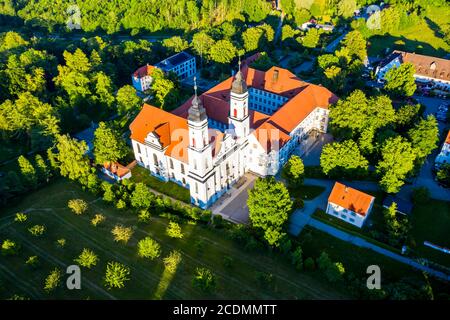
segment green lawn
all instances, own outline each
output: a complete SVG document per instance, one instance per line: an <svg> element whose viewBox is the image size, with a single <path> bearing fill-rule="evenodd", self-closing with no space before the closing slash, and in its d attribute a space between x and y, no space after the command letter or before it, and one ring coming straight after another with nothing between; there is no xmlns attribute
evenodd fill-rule
<svg viewBox="0 0 450 320"><path fill-rule="evenodd" d="M446 202L432 199L425 204L415 206L412 213L412 228L411 233L415 241L417 246L415 250L419 255L446 266L450 268L450 255L422 245L424 241L429 241L435 244L445 247L450 248L450 202Z"/></svg>
<svg viewBox="0 0 450 320"><path fill-rule="evenodd" d="M315 198L324 192L325 188L325 187L314 185L300 185L302 186L294 187L290 187L289 190L290 195L296 198L300 198L304 200L311 200Z"/></svg>
<svg viewBox="0 0 450 320"><path fill-rule="evenodd" d="M164 182L155 177L151 176L149 170L137 165L132 170L132 176L131 180L135 182L141 182L145 183L148 187L171 197L182 201L186 203L190 203L190 194L189 189L183 187L173 182Z"/></svg>
<svg viewBox="0 0 450 320"><path fill-rule="evenodd" d="M14 294L18 294L37 299L53 298L58 299L153 299L157 298L170 299L198 299L203 298L238 299L339 299L348 297L319 278L306 273L296 272L292 265L278 254L267 252L245 251L241 245L227 237L225 230L212 229L204 225L182 224L183 239L171 239L164 233L168 222L165 218L154 216L149 224L139 224L134 213L117 209L81 189L78 185L61 178L48 186L27 196L8 208L0 208L0 240L13 239L21 244L21 249L18 255L1 257L0 272L0 298L8 298ZM61 287L54 292L46 293L43 289L44 278L57 266L65 273L65 267L72 264L83 248L90 248L99 255L99 264L90 270L82 269L82 290L68 290ZM106 265L110 261L117 261L131 267L131 279L123 289L106 290L103 281ZM215 293L206 296L192 286L192 279L195 269L202 266L209 268L217 277L217 288ZM161 244L162 255L153 262L137 257L136 248L137 241L149 235ZM113 241L111 228L118 223L133 227L134 234L128 244L120 244ZM175 273L165 272L162 259L173 250L179 250L182 255L182 260ZM67 208L68 199L79 198L86 200L89 204L88 212L78 217ZM274 278L274 289L266 289L259 286L256 276L258 272L272 273ZM33 237L26 229L35 224L44 224L48 231L40 238ZM25 260L31 255L38 255L42 264L34 271L26 267ZM98 227L92 227L90 220L96 212L107 216L105 223ZM13 214L20 211L27 212L29 217L23 225L13 221ZM224 256L231 256L234 261L230 269L224 266L223 260ZM65 248L57 248L55 240L65 238L67 242ZM202 241L204 245L203 250L198 251L197 241Z"/></svg>
<svg viewBox="0 0 450 320"><path fill-rule="evenodd" d="M369 56L384 56L386 48L392 50L396 49L415 53L441 57L445 56L450 50L450 46L438 35L439 31L439 27L450 21L450 12L441 8L430 7L427 11L426 17L412 27L405 28L398 32L381 36L374 36L369 39L369 46L368 50Z"/></svg>

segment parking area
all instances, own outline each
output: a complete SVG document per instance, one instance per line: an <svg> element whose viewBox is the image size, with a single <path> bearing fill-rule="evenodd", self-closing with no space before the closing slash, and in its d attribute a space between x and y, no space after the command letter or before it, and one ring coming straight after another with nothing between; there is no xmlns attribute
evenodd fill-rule
<svg viewBox="0 0 450 320"><path fill-rule="evenodd" d="M239 186L235 185L226 193L212 206L211 211L215 214L219 214L225 219L238 223L242 223L247 224L249 220L249 214L247 204L248 194L248 190L252 189L254 184L257 177L250 173L244 174L245 182Z"/></svg>

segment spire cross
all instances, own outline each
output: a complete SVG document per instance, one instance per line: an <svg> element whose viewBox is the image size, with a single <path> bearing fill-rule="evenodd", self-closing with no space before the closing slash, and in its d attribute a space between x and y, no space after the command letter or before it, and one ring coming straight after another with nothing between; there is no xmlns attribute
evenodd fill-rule
<svg viewBox="0 0 450 320"><path fill-rule="evenodd" d="M195 96L197 96L197 86L196 77L194 77L193 81L194 79L194 86Z"/></svg>

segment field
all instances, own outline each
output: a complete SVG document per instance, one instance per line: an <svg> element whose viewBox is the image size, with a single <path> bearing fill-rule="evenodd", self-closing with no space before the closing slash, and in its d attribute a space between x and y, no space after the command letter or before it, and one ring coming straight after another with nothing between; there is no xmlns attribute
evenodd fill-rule
<svg viewBox="0 0 450 320"><path fill-rule="evenodd" d="M119 210L105 203L100 199L84 191L76 184L60 179L47 186L25 197L9 208L2 209L0 216L0 240L11 239L20 243L21 248L17 256L1 256L0 273L0 298L9 298L15 293L34 299L196 299L204 298L239 299L337 299L350 298L322 280L319 274L298 273L288 261L277 254L262 250L246 251L240 245L226 237L224 231L187 223L181 225L184 235L183 239L171 239L164 233L169 220L154 216L149 224L138 223L134 213L124 210ZM74 264L73 260L79 255L83 248L89 248L99 256L99 263L91 269L82 269L82 290L65 290L65 275L60 287L53 292L47 293L43 288L46 276L55 268L60 268L64 276L66 266ZM108 261L118 261L131 268L130 279L122 289L106 289L103 282L106 266ZM217 276L217 289L211 295L205 295L192 286L192 280L195 269L201 266L209 268ZM161 256L153 261L137 257L136 242L148 235L160 243L162 250ZM135 233L126 245L114 242L111 230L118 223L132 227ZM178 250L182 256L182 260L173 274L164 270L163 257L167 256L172 250ZM89 203L88 212L80 216L73 214L67 207L68 200L75 198L83 199ZM260 286L256 276L260 272L273 275L275 285L270 289ZM28 232L28 228L36 224L46 225L46 233L40 237L35 237ZM40 260L40 265L35 271L25 265L26 258L36 254ZM103 225L95 227L90 224L90 220L95 213L101 213L107 217ZM21 224L13 220L15 212L27 212L28 220ZM223 261L225 256L230 256L233 260L231 267L226 267ZM67 244L62 248L57 246L56 241L63 238ZM200 251L198 243L203 243Z"/></svg>
<svg viewBox="0 0 450 320"><path fill-rule="evenodd" d="M442 38L440 34L440 27L450 21L450 13L438 8L430 7L427 11L426 17L416 24L410 27L404 29L398 32L381 36L374 36L369 39L369 46L368 50L369 56L385 56L388 48L392 51L394 49L439 57L443 57L450 51L450 47Z"/></svg>

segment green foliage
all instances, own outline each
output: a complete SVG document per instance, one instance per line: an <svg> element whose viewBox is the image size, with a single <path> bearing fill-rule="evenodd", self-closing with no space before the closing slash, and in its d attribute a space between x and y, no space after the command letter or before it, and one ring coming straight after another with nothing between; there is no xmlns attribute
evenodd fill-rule
<svg viewBox="0 0 450 320"><path fill-rule="evenodd" d="M196 271L193 278L192 282L194 287L195 287L206 293L210 293L212 291L216 288L216 278L212 272L209 269L205 268L196 268Z"/></svg>
<svg viewBox="0 0 450 320"><path fill-rule="evenodd" d="M82 252L80 254L78 258L74 259L75 262L81 266L90 269L97 264L98 260L99 260L97 255L92 250L85 248L84 248Z"/></svg>
<svg viewBox="0 0 450 320"><path fill-rule="evenodd" d="M132 85L125 85L118 90L116 98L117 102L118 112L119 115L132 115L139 111L142 103L141 98L137 97L136 90Z"/></svg>
<svg viewBox="0 0 450 320"><path fill-rule="evenodd" d="M287 179L290 186L299 186L303 184L304 176L304 166L303 162L301 158L295 155L292 155L286 164L283 168L282 174L285 179Z"/></svg>
<svg viewBox="0 0 450 320"><path fill-rule="evenodd" d="M224 256L223 259L223 263L224 267L228 269L232 268L234 263L234 259L232 257L228 256Z"/></svg>
<svg viewBox="0 0 450 320"><path fill-rule="evenodd" d="M218 63L224 64L228 64L235 58L237 54L237 50L235 46L228 40L219 40L213 45L212 46L210 50L210 59Z"/></svg>
<svg viewBox="0 0 450 320"><path fill-rule="evenodd" d="M349 54L353 59L357 59L363 62L364 62L367 57L366 41L360 32L356 30L349 32L345 37L342 42L342 46L349 50Z"/></svg>
<svg viewBox="0 0 450 320"><path fill-rule="evenodd" d="M30 268L35 269L40 265L40 262L38 256L34 256L36 255L32 256L29 256L26 261L25 264L30 267Z"/></svg>
<svg viewBox="0 0 450 320"><path fill-rule="evenodd" d="M181 253L178 251L175 250L171 251L169 255L163 259L164 264L165 266L165 270L169 271L168 272L173 274L176 270L179 264L181 263L182 259Z"/></svg>
<svg viewBox="0 0 450 320"><path fill-rule="evenodd" d="M296 269L300 271L303 270L303 252L301 247L299 245L293 253L292 251L291 258L291 262L295 267Z"/></svg>
<svg viewBox="0 0 450 320"><path fill-rule="evenodd" d="M202 61L205 57L208 61L210 58L210 52L211 48L214 44L214 39L205 32L201 31L202 32L195 33L191 42L191 45L195 53L201 57Z"/></svg>
<svg viewBox="0 0 450 320"><path fill-rule="evenodd" d="M95 214L95 215L91 220L91 224L95 227L96 227L101 224L106 220L106 217L104 215L100 214Z"/></svg>
<svg viewBox="0 0 450 320"><path fill-rule="evenodd" d="M289 39L293 39L295 37L296 33L295 29L294 29L289 25L288 24L284 24L282 27L281 36L281 40L284 41Z"/></svg>
<svg viewBox="0 0 450 320"><path fill-rule="evenodd" d="M49 293L49 292L53 291L61 284L61 280L62 274L61 270L57 268L55 268L55 269L51 271L47 277L46 277L44 285L44 290Z"/></svg>
<svg viewBox="0 0 450 320"><path fill-rule="evenodd" d="M338 177L342 175L349 177L360 176L367 173L369 163L361 153L356 143L352 140L346 140L342 142L334 142L324 146L320 158L320 162L323 172L328 175Z"/></svg>
<svg viewBox="0 0 450 320"><path fill-rule="evenodd" d="M184 39L179 36L174 36L170 38L168 38L163 40L163 46L167 49L172 53L178 53L187 49L189 46L188 42Z"/></svg>
<svg viewBox="0 0 450 320"><path fill-rule="evenodd" d="M319 43L320 37L321 32L320 29L312 28L310 29L309 29L304 37L303 37L301 42L304 47L309 48L315 48L317 47Z"/></svg>
<svg viewBox="0 0 450 320"><path fill-rule="evenodd" d="M20 245L14 241L10 239L6 239L2 242L1 249L1 254L4 256L10 256L18 254L19 248L20 250Z"/></svg>
<svg viewBox="0 0 450 320"><path fill-rule="evenodd" d="M72 210L72 212L76 214L76 215L80 215L86 212L88 208L88 206L87 202L81 199L70 199L68 203L68 208Z"/></svg>
<svg viewBox="0 0 450 320"><path fill-rule="evenodd" d="M174 238L183 238L183 234L180 226L178 223L174 222L170 221L166 230L166 233L169 237Z"/></svg>
<svg viewBox="0 0 450 320"><path fill-rule="evenodd" d="M121 137L119 132L110 126L103 122L99 122L99 127L95 130L94 137L94 149L93 151L95 158L96 163L102 165L106 163L116 162L126 156L128 152L128 148L126 144L124 139Z"/></svg>
<svg viewBox="0 0 450 320"><path fill-rule="evenodd" d="M118 262L108 262L106 270L104 281L105 281L105 285L108 289L119 288L123 288L126 281L130 280L130 268Z"/></svg>
<svg viewBox="0 0 450 320"><path fill-rule="evenodd" d="M37 184L37 176L35 168L33 166L28 159L22 155L18 158L18 162L20 169L21 174L25 184L30 185L31 188L36 188Z"/></svg>
<svg viewBox="0 0 450 320"><path fill-rule="evenodd" d="M403 138L399 136L397 137L387 139L381 150L382 159L381 159L376 167L377 171L381 176L380 186L385 191L389 193L397 193L402 185L404 184L404 180L409 173L414 169L414 162L416 158L416 154L410 143Z"/></svg>
<svg viewBox="0 0 450 320"><path fill-rule="evenodd" d="M33 236L37 237L41 236L45 233L46 229L47 228L43 225L35 225L31 227L28 230Z"/></svg>
<svg viewBox="0 0 450 320"><path fill-rule="evenodd" d="M123 226L123 225L118 224L116 225L115 225L111 232L113 234L115 242L123 242L124 244L128 243L129 240L132 236L134 232L132 228Z"/></svg>
<svg viewBox="0 0 450 320"><path fill-rule="evenodd" d="M334 283L342 280L345 272L345 269L342 263L338 262L332 262L327 253L323 252L322 252L320 256L317 260L317 264L320 270L324 273L326 277L329 282Z"/></svg>
<svg viewBox="0 0 450 320"><path fill-rule="evenodd" d="M62 238L61 239L57 239L56 242L57 247L62 248L64 248L67 242L66 239Z"/></svg>
<svg viewBox="0 0 450 320"><path fill-rule="evenodd" d="M138 249L138 255L139 257L148 258L152 260L160 256L161 252L161 249L159 243L154 240L150 237L145 237L145 238L139 241L137 245Z"/></svg>
<svg viewBox="0 0 450 320"><path fill-rule="evenodd" d="M39 154L38 153L35 157L36 172L37 174L38 179L41 183L44 182L48 182L51 175L51 172L48 166L43 157Z"/></svg>
<svg viewBox="0 0 450 320"><path fill-rule="evenodd" d="M139 209L148 209L151 205L155 197L154 195L148 188L144 183L140 182L135 184L135 188L132 194L131 199L131 204L134 208Z"/></svg>
<svg viewBox="0 0 450 320"><path fill-rule="evenodd" d="M415 68L413 64L409 63L402 63L399 68L395 67L391 68L385 75L386 82L385 89L395 95L400 96L412 96L416 89L416 85L414 76L415 72Z"/></svg>
<svg viewBox="0 0 450 320"><path fill-rule="evenodd" d="M312 257L307 257L309 258L305 259L304 264L304 269L308 271L314 271L315 269L315 264L314 259L310 258Z"/></svg>
<svg viewBox="0 0 450 320"><path fill-rule="evenodd" d="M450 164L443 164L439 169L436 174L436 178L439 179L437 180L447 186L450 186Z"/></svg>
<svg viewBox="0 0 450 320"><path fill-rule="evenodd" d="M252 226L261 230L264 231L264 237L271 246L278 246L278 242L284 235L283 229L287 221L292 209L292 202L288 191L284 185L272 178L260 179L256 180L255 184L253 189L249 191L249 196L247 202L249 209L249 216Z"/></svg>
<svg viewBox="0 0 450 320"><path fill-rule="evenodd" d="M256 279L259 285L264 288L270 288L273 286L274 282L274 278L272 273L258 272L256 272Z"/></svg>
<svg viewBox="0 0 450 320"><path fill-rule="evenodd" d="M439 140L439 130L437 121L433 115L429 115L426 119L422 119L412 128L408 131L408 134L411 142L419 159L425 159L429 155L437 148Z"/></svg>
<svg viewBox="0 0 450 320"><path fill-rule="evenodd" d="M412 104L406 104L398 109L396 112L396 123L401 127L405 127L409 126L418 118L420 109L420 104L410 105Z"/></svg>
<svg viewBox="0 0 450 320"><path fill-rule="evenodd" d="M18 213L16 213L15 216L14 220L15 222L24 223L28 218L27 214L20 212Z"/></svg>
<svg viewBox="0 0 450 320"><path fill-rule="evenodd" d="M407 217L400 217L397 211L397 205L394 201L390 207L384 210L384 216L386 228L389 236L389 243L394 246L396 246L403 241L405 241L407 235L410 229L409 222Z"/></svg>

